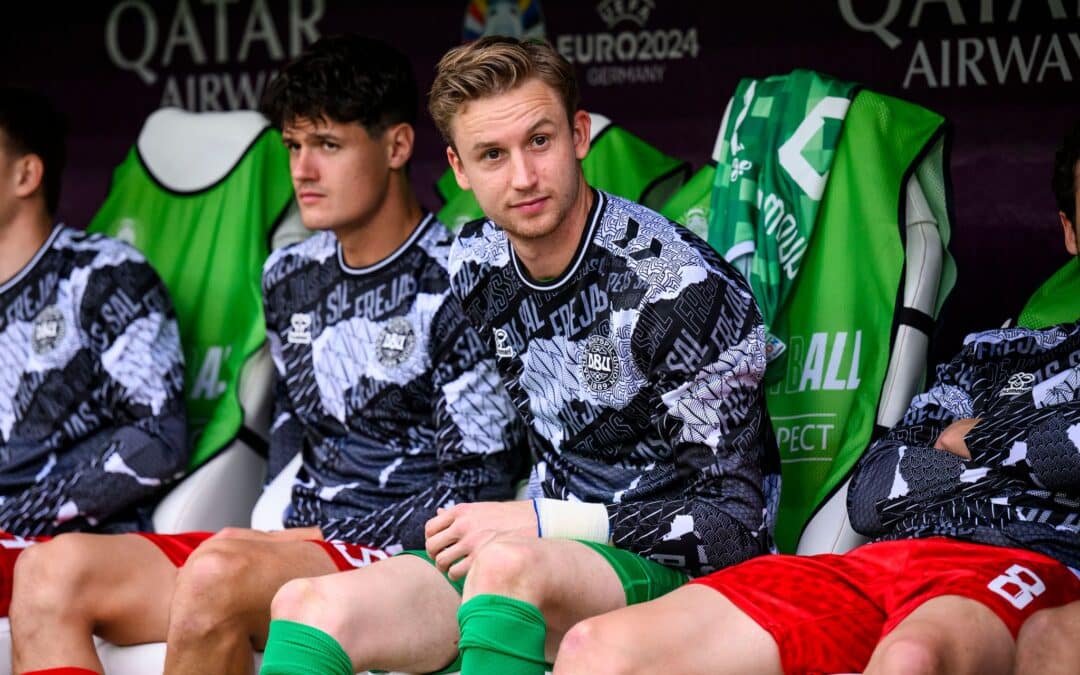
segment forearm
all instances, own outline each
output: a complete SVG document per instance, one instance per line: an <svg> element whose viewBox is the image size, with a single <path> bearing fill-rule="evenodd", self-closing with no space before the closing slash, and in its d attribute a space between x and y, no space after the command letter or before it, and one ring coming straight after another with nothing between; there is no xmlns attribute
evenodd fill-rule
<svg viewBox="0 0 1080 675"><path fill-rule="evenodd" d="M18 534L56 534L67 531L95 529L129 508L153 498L182 474L187 460L184 442L184 422L181 414L142 419L134 424L116 429L100 440L100 450L88 453L84 461L66 465L40 477L32 486L6 498L0 506L0 529Z"/></svg>
<svg viewBox="0 0 1080 675"><path fill-rule="evenodd" d="M1080 484L1080 434L1076 430L1080 424L1080 400L1036 409L1030 406L1007 411L996 411L979 421L967 434L964 439L971 456L972 465L1003 470L1012 476L1026 479L1041 487L1056 490L1076 491Z"/></svg>
<svg viewBox="0 0 1080 675"><path fill-rule="evenodd" d="M768 552L768 542L758 534L762 508L723 500L700 498L681 499L606 505L612 544L663 564L683 570L696 577Z"/></svg>
<svg viewBox="0 0 1080 675"><path fill-rule="evenodd" d="M382 549L400 547L404 549L423 549L425 540L424 531L425 523L436 514L437 509L466 501L461 491L441 483L424 490L413 496L389 506L356 517L329 519L320 525L325 539L346 541Z"/></svg>
<svg viewBox="0 0 1080 675"><path fill-rule="evenodd" d="M910 445L883 438L872 446L856 468L848 488L848 511L852 526L859 533L872 537L885 534L891 526L913 511L924 509L928 503L940 500L954 494L960 485L958 480L968 466L961 458L949 452L924 445Z"/></svg>

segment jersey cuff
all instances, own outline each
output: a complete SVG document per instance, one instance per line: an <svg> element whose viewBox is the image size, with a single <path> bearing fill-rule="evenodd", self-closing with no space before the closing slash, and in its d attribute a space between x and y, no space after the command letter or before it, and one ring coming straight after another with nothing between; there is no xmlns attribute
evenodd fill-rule
<svg viewBox="0 0 1080 675"><path fill-rule="evenodd" d="M543 498L533 499L538 521L538 530L541 537L548 538L573 539L605 544L609 543L610 538L607 508L602 504L585 503Z"/></svg>

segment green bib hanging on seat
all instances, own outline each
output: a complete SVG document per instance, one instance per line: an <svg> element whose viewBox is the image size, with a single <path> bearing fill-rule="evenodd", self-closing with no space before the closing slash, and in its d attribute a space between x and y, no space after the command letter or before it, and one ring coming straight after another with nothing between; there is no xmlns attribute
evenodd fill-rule
<svg viewBox="0 0 1080 675"><path fill-rule="evenodd" d="M266 340L261 295L261 268L268 255L269 236L293 198L287 152L278 133L266 126L225 175L206 187L182 193L165 187L148 168L136 145L115 172L107 199L87 229L127 240L142 251L169 289L176 310L186 364L185 392L192 449L190 468L198 467L240 434L244 417L238 397L239 370Z"/></svg>
<svg viewBox="0 0 1080 675"><path fill-rule="evenodd" d="M772 327L789 348L774 364L780 380L768 389L766 399L780 448L783 484L777 523L777 542L782 551L793 552L807 520L845 479L873 437L882 388L888 367L899 292L903 279L905 252L901 236L905 186L918 161L937 167L943 167L941 135L944 119L920 107L863 90L855 99L848 113L812 239L785 306ZM948 244L949 220L940 181L942 168L923 171L929 185L923 187L937 214L943 245ZM954 272L945 271L940 298L951 289ZM946 250L945 270L953 269Z"/></svg>
<svg viewBox="0 0 1080 675"><path fill-rule="evenodd" d="M671 198L660 210L661 214L673 221L682 224L704 240L708 240L708 220L717 167L714 161L710 161L695 173Z"/></svg>
<svg viewBox="0 0 1080 675"><path fill-rule="evenodd" d="M943 246L949 241L943 154L944 119L922 108L803 70L790 75L741 82L736 93L724 132L709 215L709 242L748 276L778 349L770 355L766 399L782 459L782 491L775 535L780 552L794 552L807 521L844 480L873 437L884 380L888 367L906 256L902 236L907 180L916 174L939 225ZM936 311L953 284L955 269L946 248Z"/></svg>
<svg viewBox="0 0 1080 675"><path fill-rule="evenodd" d="M1029 328L1039 329L1063 323L1075 322L1080 316L1080 262L1075 258L1070 260L1044 283L1032 296L1026 304L1018 319L1018 325Z"/></svg>

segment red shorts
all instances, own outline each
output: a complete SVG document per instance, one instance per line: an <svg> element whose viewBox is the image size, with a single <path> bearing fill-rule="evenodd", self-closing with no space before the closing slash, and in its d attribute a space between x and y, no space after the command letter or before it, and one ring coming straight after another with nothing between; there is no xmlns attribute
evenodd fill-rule
<svg viewBox="0 0 1080 675"><path fill-rule="evenodd" d="M50 540L49 536L20 537L0 531L0 617L8 616L13 588L14 567L17 559L24 549L36 543ZM366 566L371 563L391 556L382 550L359 545L335 541L310 540L310 543L320 546L341 572ZM182 566L193 551L214 533L208 532L195 532L176 534L134 533L153 542L176 567Z"/></svg>
<svg viewBox="0 0 1080 675"><path fill-rule="evenodd" d="M16 560L23 550L37 542L49 540L49 537L42 536L36 537L20 537L0 531L0 617L8 616L13 588L13 577Z"/></svg>
<svg viewBox="0 0 1080 675"><path fill-rule="evenodd" d="M692 581L717 590L770 633L778 646L784 673L862 672L878 642L923 603L938 596L957 595L980 602L999 616L1015 638L1023 622L1034 612L1080 599L1080 579L1067 567L1043 555L1020 549L972 544L944 538L870 543L843 555L790 556L762 556Z"/></svg>
<svg viewBox="0 0 1080 675"><path fill-rule="evenodd" d="M309 542L322 548L341 572L366 566L373 562L390 557L387 553L381 550L360 545L335 541L309 540ZM176 567L183 566L190 554L202 543L213 535L210 531L176 534L134 533L153 542Z"/></svg>

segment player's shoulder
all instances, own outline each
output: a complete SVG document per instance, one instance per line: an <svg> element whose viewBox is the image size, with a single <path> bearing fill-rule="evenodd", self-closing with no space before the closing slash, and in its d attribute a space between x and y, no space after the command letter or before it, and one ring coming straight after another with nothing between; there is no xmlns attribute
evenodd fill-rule
<svg viewBox="0 0 1080 675"><path fill-rule="evenodd" d="M1040 329L1021 327L1011 327L991 329L972 333L965 336L963 343L965 351L983 352L988 350L993 351L998 347L1008 349L1021 343L1030 344L1039 351L1048 351L1069 340L1075 341L1080 334L1080 322L1068 324L1063 324Z"/></svg>
<svg viewBox="0 0 1080 675"><path fill-rule="evenodd" d="M432 213L427 213L418 227L419 231L416 245L432 262L440 267L444 272L448 272L449 266L449 257L455 238L453 232Z"/></svg>
<svg viewBox="0 0 1080 675"><path fill-rule="evenodd" d="M289 272L309 263L320 264L337 255L337 239L331 232L320 231L305 239L280 248L272 252L263 265L263 285L272 285Z"/></svg>
<svg viewBox="0 0 1080 675"><path fill-rule="evenodd" d="M128 242L100 233L89 233L58 224L52 236L52 246L57 250L71 254L83 259L92 260L95 267L128 263L137 266L147 265L146 259L142 252Z"/></svg>

